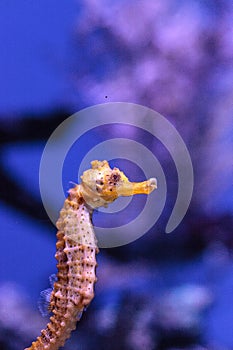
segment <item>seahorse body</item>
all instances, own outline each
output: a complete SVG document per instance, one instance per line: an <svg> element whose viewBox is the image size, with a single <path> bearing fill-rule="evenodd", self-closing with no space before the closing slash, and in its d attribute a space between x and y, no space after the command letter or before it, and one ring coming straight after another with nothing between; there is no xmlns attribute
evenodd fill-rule
<svg viewBox="0 0 233 350"><path fill-rule="evenodd" d="M69 196L66 200L60 214L57 224L58 231L57 236L58 240L56 246L57 250L56 255L58 272L57 275L57 280L54 284L54 288L51 295L50 308L53 314L46 328L42 330L41 334L29 349L41 350L44 349L54 350L64 345L66 339L69 338L71 331L76 328L76 322L79 320L84 309L91 301L94 296L94 284L96 280L95 274L96 260L95 256L98 251L97 244L93 228L91 222L91 209L87 207L84 201L79 194L79 184L71 190Z"/></svg>
<svg viewBox="0 0 233 350"><path fill-rule="evenodd" d="M69 191L69 195L64 204L57 222L57 241L56 245L57 251L55 256L57 260L57 280L54 284L54 288L51 295L49 308L52 313L50 320L45 329L41 331L41 335L37 339L30 347L24 350L56 350L60 348L70 336L71 331L75 329L77 321L80 319L83 311L89 304L94 296L94 283L96 282L95 269L97 264L95 256L98 252L97 242L92 224L91 218L93 209L102 206L106 206L113 201L119 196L127 196L139 193L144 193L148 194L156 188L156 180L152 179L139 183L131 183L123 173L117 168L111 169L107 161L92 161L92 169L85 171L82 177L82 183Z"/></svg>

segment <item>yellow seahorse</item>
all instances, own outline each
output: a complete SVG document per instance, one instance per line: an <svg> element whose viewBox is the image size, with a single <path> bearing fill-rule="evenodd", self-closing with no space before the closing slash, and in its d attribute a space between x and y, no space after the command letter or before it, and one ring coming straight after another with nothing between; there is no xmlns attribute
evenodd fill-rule
<svg viewBox="0 0 233 350"><path fill-rule="evenodd" d="M107 161L96 161L91 162L92 168L84 172L81 184L77 185L73 188L69 190L69 195L64 204L57 222L57 251L55 256L57 260L57 279L54 284L50 299L49 309L52 313L50 321L37 339L31 346L24 350L56 350L63 346L65 342L70 336L71 331L75 329L77 321L80 319L83 311L89 304L94 296L94 284L96 280L95 270L96 266L96 260L95 256L98 252L98 248L91 217L94 209L102 206L106 206L120 196L130 196L136 194L150 194L156 187L156 179L152 178L146 181L137 183L129 181L127 177L117 168L111 169Z"/></svg>

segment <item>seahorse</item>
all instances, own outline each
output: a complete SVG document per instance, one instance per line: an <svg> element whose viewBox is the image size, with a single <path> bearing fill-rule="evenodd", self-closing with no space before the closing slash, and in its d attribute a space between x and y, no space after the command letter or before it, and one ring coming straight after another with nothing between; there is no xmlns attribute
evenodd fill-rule
<svg viewBox="0 0 233 350"><path fill-rule="evenodd" d="M130 196L136 194L150 194L157 186L156 179L152 178L146 181L140 182L130 182L123 172L116 168L111 169L107 161L98 161L96 160L91 162L92 167L84 172L81 178L81 183L70 189L68 196L60 213L60 216L56 224L58 230L57 235L56 252L55 256L57 260L57 273L52 292L50 297L49 310L52 314L46 328L41 331L41 335L34 341L30 347L24 350L56 350L63 346L66 340L70 337L71 331L75 329L77 321L79 321L83 312L90 303L94 296L94 285L97 280L95 270L97 265L96 260L96 255L99 251L97 241L92 223L92 214L94 209L103 206L105 207L120 196Z"/></svg>

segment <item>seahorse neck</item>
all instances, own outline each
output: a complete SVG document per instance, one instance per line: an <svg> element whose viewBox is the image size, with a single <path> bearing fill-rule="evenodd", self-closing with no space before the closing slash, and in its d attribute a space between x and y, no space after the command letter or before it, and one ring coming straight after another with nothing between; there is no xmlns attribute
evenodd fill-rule
<svg viewBox="0 0 233 350"><path fill-rule="evenodd" d="M57 223L57 228L62 230L67 238L73 241L77 244L83 244L81 245L97 248L97 243L92 222L92 216L93 208L90 207L88 203L86 203L80 190L80 185L77 185L69 191L69 195L65 202L65 204L60 214L60 217Z"/></svg>

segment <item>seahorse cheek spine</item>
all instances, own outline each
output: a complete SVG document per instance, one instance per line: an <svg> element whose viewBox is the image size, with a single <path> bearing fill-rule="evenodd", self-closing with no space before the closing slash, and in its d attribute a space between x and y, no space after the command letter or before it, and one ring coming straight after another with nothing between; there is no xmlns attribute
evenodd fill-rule
<svg viewBox="0 0 233 350"><path fill-rule="evenodd" d="M78 185L70 191L70 195L66 200L60 214L57 224L58 231L57 236L58 240L56 246L57 250L56 255L58 272L57 275L57 280L54 284L54 288L51 296L50 309L53 314L50 318L50 321L45 329L41 331L41 335L33 342L31 347L24 350L56 350L63 346L67 338L69 338L71 331L76 328L76 323L80 318L85 307L90 303L94 296L94 283L96 282L95 269L97 264L95 256L98 252L97 243L91 221L91 217L92 211L88 208L80 195L79 189Z"/></svg>

